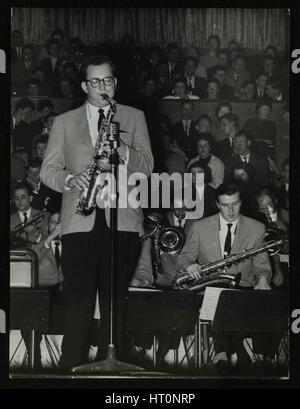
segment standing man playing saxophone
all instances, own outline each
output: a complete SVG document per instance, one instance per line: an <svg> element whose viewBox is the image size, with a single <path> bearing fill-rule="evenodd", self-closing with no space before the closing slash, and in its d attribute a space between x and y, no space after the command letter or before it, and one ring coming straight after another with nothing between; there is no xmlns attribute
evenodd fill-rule
<svg viewBox="0 0 300 409"><path fill-rule="evenodd" d="M90 177L86 169L93 157L93 151L103 119L108 113L110 106L103 94L113 99L117 84L114 65L110 59L104 56L94 56L87 59L82 67L82 79L81 86L88 98L83 106L56 117L50 136L47 150L41 171L41 180L50 188L63 193L61 216L62 220L62 267L64 276L63 295L67 305L65 318L64 337L62 347L61 367L66 368L86 363L87 359L89 327L93 316L96 294L98 288L101 320L100 327L99 359L105 359L109 340L109 307L110 297L109 284L110 280L109 261L109 208L97 208L88 216L81 215L76 212L81 191L89 186ZM126 341L124 325L127 289L133 274L140 250L139 235L142 231L142 210L128 207L118 209L117 253L115 257L117 266L117 276L114 280L115 285L114 290L115 303L114 330L117 359L126 359ZM118 151L121 163L125 164L128 177L134 172L141 172L149 176L153 168L153 159L146 122L143 112L128 106L117 104L113 121L119 123L121 141Z"/></svg>

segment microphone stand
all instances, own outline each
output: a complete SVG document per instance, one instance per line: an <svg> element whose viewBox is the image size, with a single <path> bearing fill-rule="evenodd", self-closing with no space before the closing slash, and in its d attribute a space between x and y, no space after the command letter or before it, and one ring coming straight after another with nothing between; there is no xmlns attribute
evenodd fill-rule
<svg viewBox="0 0 300 409"><path fill-rule="evenodd" d="M114 341L114 333L113 329L115 300L114 299L114 279L116 278L117 268L117 264L115 261L118 255L116 246L118 233L117 229L118 213L118 194L117 190L118 184L118 177L119 155L117 149L120 145L118 125L119 124L113 123L114 131L109 139L111 152L110 157L112 180L111 198L110 217L110 244L109 259L110 281L110 300L109 317L110 335L107 356L105 360L74 367L70 370L74 373L112 373L131 372L144 371L145 369L141 367L133 365L117 360L117 353Z"/></svg>

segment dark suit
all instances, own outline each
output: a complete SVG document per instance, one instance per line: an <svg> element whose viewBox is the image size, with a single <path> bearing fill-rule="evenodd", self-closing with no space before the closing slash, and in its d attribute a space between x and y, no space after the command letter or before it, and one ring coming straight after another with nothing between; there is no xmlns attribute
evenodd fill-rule
<svg viewBox="0 0 300 409"><path fill-rule="evenodd" d="M196 145L199 134L198 129L197 131L195 122L191 121L189 129L189 135L186 134L184 129L183 122L181 121L172 125L171 132L172 137L177 143L179 147L186 155L190 159L194 157L197 153L196 149Z"/></svg>
<svg viewBox="0 0 300 409"><path fill-rule="evenodd" d="M60 211L62 199L62 194L51 189L42 183L41 182L38 192L33 192L32 197L33 195L32 205L35 209L42 210L46 207L48 209L52 211ZM47 205L45 205L46 200L48 197Z"/></svg>
<svg viewBox="0 0 300 409"><path fill-rule="evenodd" d="M12 67L12 82L17 86L19 94L25 95L26 93L26 88L28 80L32 77L32 73L33 71L36 67L36 63L34 62L28 63L28 67L26 67L26 65L23 59L15 62Z"/></svg>
<svg viewBox="0 0 300 409"><path fill-rule="evenodd" d="M75 188L68 191L64 190L65 179L70 173L77 174L89 164L93 156L94 149L89 131L86 103L83 106L56 117L50 135L46 154L41 171L41 180L50 188L63 193L62 212L62 243L63 247L62 264L64 275L63 296L67 305L65 317L65 330L62 348L61 366L68 367L85 363L87 358L88 334L94 311L97 287L99 291L99 298L101 317L99 359L105 359L109 340L110 277L109 262L109 222L110 210L107 206L104 210L97 207L88 217L76 213L80 191ZM126 338L124 328L127 289L139 254L139 233L143 232L143 214L141 208L135 209L127 205L127 207L118 209L117 259L117 275L114 281L114 290L116 305L114 312L114 338L119 358L124 352ZM131 107L117 104L114 120L120 124L120 138L126 145L129 153L127 168L128 177L134 172L142 172L149 176L153 168L153 160L145 118L142 112ZM127 192L134 187L125 183L119 187ZM120 169L120 174L125 169Z"/></svg>
<svg viewBox="0 0 300 409"><path fill-rule="evenodd" d="M38 225L40 229L41 237L42 239L46 237L47 236L48 226L48 221L49 215L46 211L44 216L44 218L39 221ZM10 228L11 232L15 228L22 223L18 211L16 211L16 212L10 215ZM23 240L28 240L30 244L34 245L39 235L38 233L30 233L32 232L27 233L23 232L20 236ZM36 215L41 212L39 210L32 208L31 211L31 216L29 220L29 221Z"/></svg>
<svg viewBox="0 0 300 409"><path fill-rule="evenodd" d="M30 125L26 122L21 120L17 123L12 131L13 144L15 148L16 151L24 149L29 156L31 154L32 144L32 136L30 128Z"/></svg>
<svg viewBox="0 0 300 409"><path fill-rule="evenodd" d="M48 88L46 94L50 93L52 94L48 96L60 96L59 85L59 81L61 77L61 71L60 69L61 61L59 58L56 62L56 64L53 71L50 57L46 59L41 62L41 66L43 69L45 73L45 77L47 85Z"/></svg>
<svg viewBox="0 0 300 409"><path fill-rule="evenodd" d="M234 152L233 147L230 142L230 140L228 137L219 142L218 141L215 145L215 152L216 156L217 156L224 161L226 158L232 156Z"/></svg>
<svg viewBox="0 0 300 409"><path fill-rule="evenodd" d="M270 182L270 177L269 164L267 159L265 156L259 155L251 151L249 161L249 165L254 169L255 173L253 183L262 186L268 186ZM233 169L237 166L241 165L242 161L239 154L236 154L232 156L225 159L225 172L224 181L228 181L232 179Z"/></svg>
<svg viewBox="0 0 300 409"><path fill-rule="evenodd" d="M195 95L197 95L201 98L205 98L206 95L207 81L205 78L194 76L194 86L188 86L187 89L189 91L193 91L191 92Z"/></svg>

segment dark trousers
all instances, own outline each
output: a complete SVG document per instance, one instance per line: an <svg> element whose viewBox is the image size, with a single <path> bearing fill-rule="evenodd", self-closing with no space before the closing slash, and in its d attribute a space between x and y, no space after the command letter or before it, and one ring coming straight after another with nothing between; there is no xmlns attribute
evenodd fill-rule
<svg viewBox="0 0 300 409"><path fill-rule="evenodd" d="M110 231L106 224L104 210L97 208L95 224L91 232L66 234L62 237L62 268L64 276L62 297L65 303L64 332L62 347L61 366L67 368L86 363L88 354L89 344L88 339L94 312L97 288L99 293L100 315L100 338L98 359L102 359L106 357L108 345L110 341L110 276L109 265ZM116 253L114 257L117 270L113 288L114 304L114 314L113 339L117 352L117 358L121 359L125 353L125 329L126 299L128 286L133 275L140 251L140 245L138 233L132 232L116 232Z"/></svg>

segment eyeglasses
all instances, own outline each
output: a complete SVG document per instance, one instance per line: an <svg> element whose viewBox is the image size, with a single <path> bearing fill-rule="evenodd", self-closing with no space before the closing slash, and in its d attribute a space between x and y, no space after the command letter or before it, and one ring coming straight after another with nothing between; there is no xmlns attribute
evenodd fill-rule
<svg viewBox="0 0 300 409"><path fill-rule="evenodd" d="M102 82L105 86L109 86L112 85L113 81L114 81L114 77L106 77L102 79L98 78L92 78L84 81L86 82L90 82L91 86L94 88L95 88L99 87Z"/></svg>

